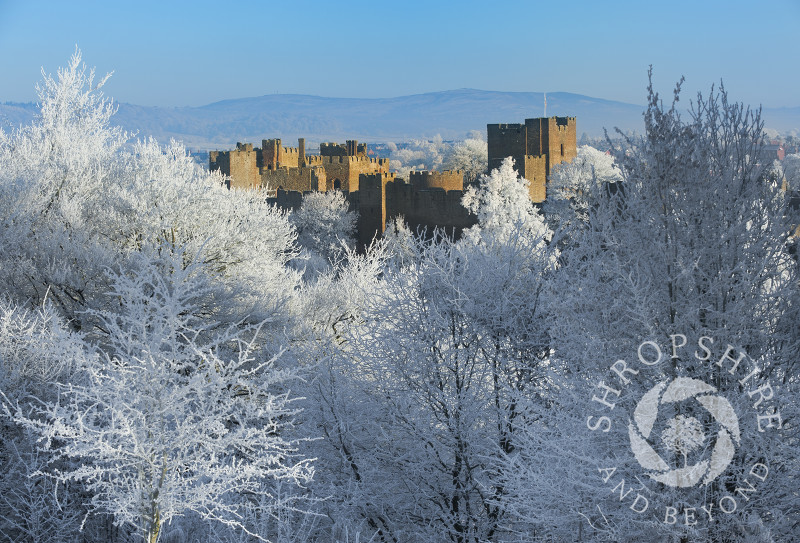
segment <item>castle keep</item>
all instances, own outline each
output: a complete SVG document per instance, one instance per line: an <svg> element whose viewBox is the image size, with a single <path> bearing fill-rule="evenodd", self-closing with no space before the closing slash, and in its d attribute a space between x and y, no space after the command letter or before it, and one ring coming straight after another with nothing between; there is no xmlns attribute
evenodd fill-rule
<svg viewBox="0 0 800 543"><path fill-rule="evenodd" d="M282 208L296 208L301 205L303 192L341 190L345 192L352 209L359 212L358 239L360 247L368 245L374 237L382 234L389 219L401 214L412 230L438 227L456 235L477 221L461 204L464 188L464 177L461 171L431 171L411 172L407 181L389 172L388 159L368 157L366 145L350 139L345 144L321 143L319 155L306 155L304 138L299 138L297 148L283 147L280 139L263 140L260 149L248 143L238 143L235 150L210 152L210 170L218 170L229 177L229 188L246 189L266 187L277 191L271 201ZM498 167L504 158L511 156L520 175L530 181L530 199L537 204L546 199L546 185L552 166L570 161L577 156L575 117L551 117L525 120L522 124L487 124L488 164L490 170Z"/></svg>
<svg viewBox="0 0 800 543"><path fill-rule="evenodd" d="M546 182L553 166L562 162L569 162L577 156L576 117L551 117L545 118L526 119L523 124L487 124L488 162L489 170L498 168L503 159L509 156L513 157L516 168L522 176L530 182L530 195L533 202L540 203L546 199Z"/></svg>

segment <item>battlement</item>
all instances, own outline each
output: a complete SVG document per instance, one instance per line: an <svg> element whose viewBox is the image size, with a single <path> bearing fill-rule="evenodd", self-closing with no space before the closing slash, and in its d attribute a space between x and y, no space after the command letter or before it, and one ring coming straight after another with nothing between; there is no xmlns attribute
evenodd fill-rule
<svg viewBox="0 0 800 543"><path fill-rule="evenodd" d="M499 123L497 124L488 124L486 128L490 130L509 131L514 130L518 131L522 130L525 126L525 124L515 123Z"/></svg>
<svg viewBox="0 0 800 543"><path fill-rule="evenodd" d="M359 144L357 140L347 140L345 144L341 144L328 142L320 144L320 155L325 156L366 156L368 150L366 144Z"/></svg>
<svg viewBox="0 0 800 543"><path fill-rule="evenodd" d="M524 124L487 124L488 161L490 169L497 168L506 157L512 157L518 172L530 182L530 195L533 202L542 202L546 197L546 183L552 167L559 163L570 161L577 156L576 117L555 117L525 119Z"/></svg>
<svg viewBox="0 0 800 543"><path fill-rule="evenodd" d="M547 119L548 121L548 128L550 131L567 132L570 130L574 130L576 125L576 117L552 117ZM528 121L526 118L526 124Z"/></svg>
<svg viewBox="0 0 800 543"><path fill-rule="evenodd" d="M337 156L320 156L323 162L336 163L342 163L346 162L355 163L383 164L388 163L388 159L384 158L378 158L359 155L355 156L349 156L339 155Z"/></svg>
<svg viewBox="0 0 800 543"><path fill-rule="evenodd" d="M235 150L209 152L209 166L229 176L231 188L269 187L276 191L275 203L282 207L299 208L303 194L312 191L340 190L345 193L352 209L359 212L358 229L359 247L364 248L376 236L381 236L389 218L402 215L412 230L441 228L451 235L457 235L478 220L461 205L464 192L464 174L458 170L432 171L411 171L407 182L389 171L389 159L368 157L367 145L351 139L343 143L321 143L319 155L306 155L305 139L299 138L297 147L284 147L280 139L264 139L261 150L248 143L238 143ZM489 169L497 168L505 157L512 157L520 174L530 182L530 200L537 202L545 201L548 176L553 165L570 160L577 155L576 134L576 117L555 117L527 119L522 123L487 124L487 136Z"/></svg>
<svg viewBox="0 0 800 543"><path fill-rule="evenodd" d="M384 185L389 182L396 182L396 173L392 172L377 172L379 173L365 174L359 174L359 184L360 188L368 187L376 187L382 184Z"/></svg>
<svg viewBox="0 0 800 543"><path fill-rule="evenodd" d="M463 173L459 170L447 170L443 171L413 171L409 172L409 184L417 190L424 190L438 188L448 191L455 190L463 190Z"/></svg>

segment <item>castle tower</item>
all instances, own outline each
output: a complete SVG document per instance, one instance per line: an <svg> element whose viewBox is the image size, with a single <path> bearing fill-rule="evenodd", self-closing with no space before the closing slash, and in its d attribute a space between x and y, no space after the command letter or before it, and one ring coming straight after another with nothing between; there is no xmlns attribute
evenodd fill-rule
<svg viewBox="0 0 800 543"><path fill-rule="evenodd" d="M218 170L226 176L230 177L228 188L247 189L253 189L258 187L260 183L258 164L258 153L251 144L238 142L235 150L229 151L217 151L209 153L209 166L211 171Z"/></svg>
<svg viewBox="0 0 800 543"><path fill-rule="evenodd" d="M276 170L280 164L282 147L280 139L271 139L267 140L262 140L262 168L266 170Z"/></svg>
<svg viewBox="0 0 800 543"><path fill-rule="evenodd" d="M383 234L387 220L386 189L387 183L395 181L395 173L376 173L372 174L359 174L358 191L359 196L358 207L359 215L357 227L359 237L358 242L359 246L362 250L370 244L375 237L379 237Z"/></svg>
<svg viewBox="0 0 800 543"><path fill-rule="evenodd" d="M550 117L544 118L525 119L524 124L487 124L488 164L490 170L499 167L505 158L511 156L514 160L517 171L530 182L530 194L532 201L539 203L546 199L546 184L552 167L558 163L570 161L577 156L576 117Z"/></svg>
<svg viewBox="0 0 800 543"><path fill-rule="evenodd" d="M546 174L549 178L552 166L564 162L569 162L577 156L576 122L574 117L550 117L548 118L525 119L525 124L527 131L527 154L537 156L546 155Z"/></svg>
<svg viewBox="0 0 800 543"><path fill-rule="evenodd" d="M299 153L298 162L298 167L304 167L306 162L305 145L305 138L298 138L298 149Z"/></svg>

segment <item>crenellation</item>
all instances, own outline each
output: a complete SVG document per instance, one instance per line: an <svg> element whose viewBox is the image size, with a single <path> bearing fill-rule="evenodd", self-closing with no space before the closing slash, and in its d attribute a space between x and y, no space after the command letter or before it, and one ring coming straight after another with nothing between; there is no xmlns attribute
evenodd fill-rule
<svg viewBox="0 0 800 543"><path fill-rule="evenodd" d="M499 130L504 131L515 130L520 131L524 126L524 124L516 123L501 123L489 126L495 126Z"/></svg>
<svg viewBox="0 0 800 543"><path fill-rule="evenodd" d="M357 140L347 140L345 144L342 144L327 142L320 144L320 155L325 156L366 156L368 152L367 145L365 144L359 144Z"/></svg>
<svg viewBox="0 0 800 543"><path fill-rule="evenodd" d="M236 149L229 151L213 151L209 153L209 167L228 176L230 188L268 188L276 191L276 198L270 200L280 206L292 209L300 206L303 194L312 191L341 190L346 194L351 207L359 212L358 233L359 245L362 249L376 236L382 236L387 220L402 214L412 230L441 228L451 235L458 235L478 220L460 204L464 193L464 176L461 170L427 171L411 171L406 181L389 172L389 159L369 156L367 145L352 139L343 143L321 143L318 156L306 154L305 138L299 138L297 147L284 147L280 139L263 139L260 150L249 143L237 143ZM497 168L505 157L511 156L520 175L529 181L530 198L534 202L544 202L551 167L558 163L572 160L577 154L575 117L552 117L546 118L526 119L524 123L487 124L488 161L490 169Z"/></svg>
<svg viewBox="0 0 800 543"><path fill-rule="evenodd" d="M253 149L252 144L237 142L236 149L231 151L215 152L209 155L209 165L211 170L218 170L228 177L227 184L229 188L238 189L253 189L259 186L257 161L258 163L257 151Z"/></svg>
<svg viewBox="0 0 800 543"><path fill-rule="evenodd" d="M446 190L463 190L463 181L464 179L463 172L459 171L446 170L444 171L415 171L409 172L409 183L417 190L424 190L438 188Z"/></svg>
<svg viewBox="0 0 800 543"><path fill-rule="evenodd" d="M511 156L514 160L517 171L530 182L529 192L533 201L539 203L546 199L546 184L552 167L558 163L571 161L577 155L576 118L572 117L526 118L524 124L487 124L488 163L490 169L497 168L506 157Z"/></svg>

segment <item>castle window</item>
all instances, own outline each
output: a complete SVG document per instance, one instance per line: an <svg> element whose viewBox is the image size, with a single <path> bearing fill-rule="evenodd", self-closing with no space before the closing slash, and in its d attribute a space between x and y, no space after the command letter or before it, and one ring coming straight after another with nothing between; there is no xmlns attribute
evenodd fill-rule
<svg viewBox="0 0 800 543"><path fill-rule="evenodd" d="M562 142L561 147L561 156L564 156L564 146Z"/></svg>
<svg viewBox="0 0 800 543"><path fill-rule="evenodd" d="M334 181L333 186L334 190L340 190L341 188L341 181L337 178L338 179L334 179Z"/></svg>

